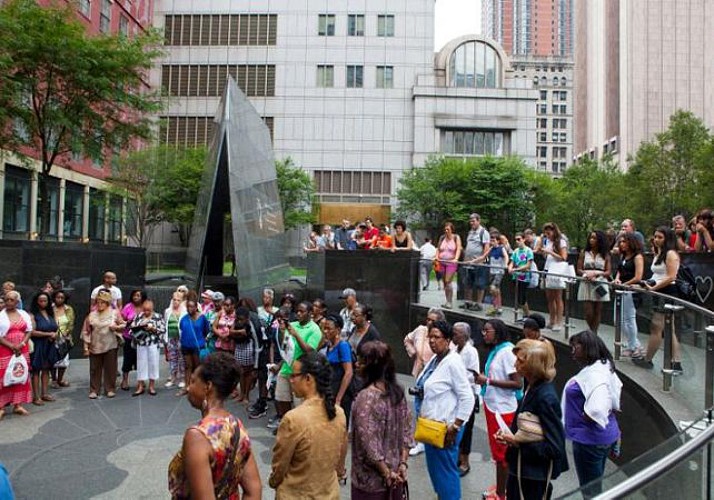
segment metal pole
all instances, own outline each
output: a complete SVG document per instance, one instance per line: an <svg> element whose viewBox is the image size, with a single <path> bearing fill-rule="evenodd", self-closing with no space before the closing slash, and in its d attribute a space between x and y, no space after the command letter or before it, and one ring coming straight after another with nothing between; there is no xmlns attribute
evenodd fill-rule
<svg viewBox="0 0 714 500"><path fill-rule="evenodd" d="M663 367L662 371L663 375L663 391L668 392L671 390L673 371L671 367L672 363L672 356L673 336L676 334L675 329L675 313L682 310L683 306L671 304L664 304L665 314L665 324L663 333L664 337L664 346Z"/></svg>
<svg viewBox="0 0 714 500"><path fill-rule="evenodd" d="M623 290L615 290L615 302L614 306L615 310L615 327L614 350L614 360L619 361L621 356L622 332L622 326L623 316L622 312L623 300ZM631 349L632 349L632 346L627 346Z"/></svg>
<svg viewBox="0 0 714 500"><path fill-rule="evenodd" d="M707 445L706 474L706 499L711 500L712 496L712 443L710 440ZM707 406L707 415L709 426L711 426L714 417L713 412L711 405ZM707 380L711 380L711 372L707 371L709 375ZM707 327L708 329L712 327Z"/></svg>
<svg viewBox="0 0 714 500"><path fill-rule="evenodd" d="M571 287L571 282L569 278L566 282L565 296L564 315L564 336L565 340L569 340L570 318L570 309Z"/></svg>
<svg viewBox="0 0 714 500"><path fill-rule="evenodd" d="M705 372L705 408L711 409L714 405L714 325L710 325L705 328L706 336Z"/></svg>
<svg viewBox="0 0 714 500"><path fill-rule="evenodd" d="M514 287L515 294L514 297L514 306L513 310L514 314L514 319L513 317L514 322L518 320L518 309L519 311L518 297L519 287L521 284L516 275L516 279L514 281L515 286ZM525 286L525 281L524 284Z"/></svg>

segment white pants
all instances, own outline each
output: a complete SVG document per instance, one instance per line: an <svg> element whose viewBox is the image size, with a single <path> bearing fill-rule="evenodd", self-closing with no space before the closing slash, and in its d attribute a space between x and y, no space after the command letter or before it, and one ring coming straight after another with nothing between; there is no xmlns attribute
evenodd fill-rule
<svg viewBox="0 0 714 500"><path fill-rule="evenodd" d="M155 344L154 345L144 346L137 346L137 380L143 381L148 380L157 380L159 377L159 346Z"/></svg>

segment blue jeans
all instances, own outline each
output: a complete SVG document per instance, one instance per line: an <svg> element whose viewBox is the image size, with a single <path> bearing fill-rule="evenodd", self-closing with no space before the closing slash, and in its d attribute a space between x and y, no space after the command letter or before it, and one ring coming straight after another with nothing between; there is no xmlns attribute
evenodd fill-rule
<svg viewBox="0 0 714 500"><path fill-rule="evenodd" d="M612 445L590 445L573 442L573 456L580 487L582 487L600 478L604 475L605 465ZM589 488L586 493L589 496L597 494L601 492L602 485L598 482Z"/></svg>
<svg viewBox="0 0 714 500"><path fill-rule="evenodd" d="M464 432L463 426L457 433L455 441L450 447L441 449L425 444L425 453L428 472L434 489L438 496L439 500L461 500L461 485L458 466L458 456L460 443Z"/></svg>
<svg viewBox="0 0 714 500"><path fill-rule="evenodd" d="M622 306L621 310L622 320L622 330L627 344L627 348L633 350L641 348L638 338L638 334L636 318L636 309L634 305L634 297L633 292L624 292L622 295Z"/></svg>

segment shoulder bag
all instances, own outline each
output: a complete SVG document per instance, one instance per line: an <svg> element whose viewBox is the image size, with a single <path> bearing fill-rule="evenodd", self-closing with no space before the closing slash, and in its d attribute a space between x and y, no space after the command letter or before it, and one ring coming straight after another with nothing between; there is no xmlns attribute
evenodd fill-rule
<svg viewBox="0 0 714 500"><path fill-rule="evenodd" d="M414 439L419 442L433 446L440 449L444 448L447 426L446 422L438 421L418 416L417 418Z"/></svg>

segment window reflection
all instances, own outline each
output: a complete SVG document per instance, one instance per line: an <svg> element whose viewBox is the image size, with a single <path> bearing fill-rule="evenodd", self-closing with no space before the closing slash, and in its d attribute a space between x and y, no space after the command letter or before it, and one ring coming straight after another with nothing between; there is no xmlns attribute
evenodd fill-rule
<svg viewBox="0 0 714 500"><path fill-rule="evenodd" d="M441 130L441 152L447 154L455 155L478 156L488 155L495 156L502 156L509 153L505 149L504 145L505 141L505 132L485 130L473 130L466 129L462 130Z"/></svg>
<svg viewBox="0 0 714 500"><path fill-rule="evenodd" d="M459 46L452 54L449 67L450 71L450 85L457 87L486 88L497 88L500 84L501 61L495 49L484 42L478 41L470 41Z"/></svg>

